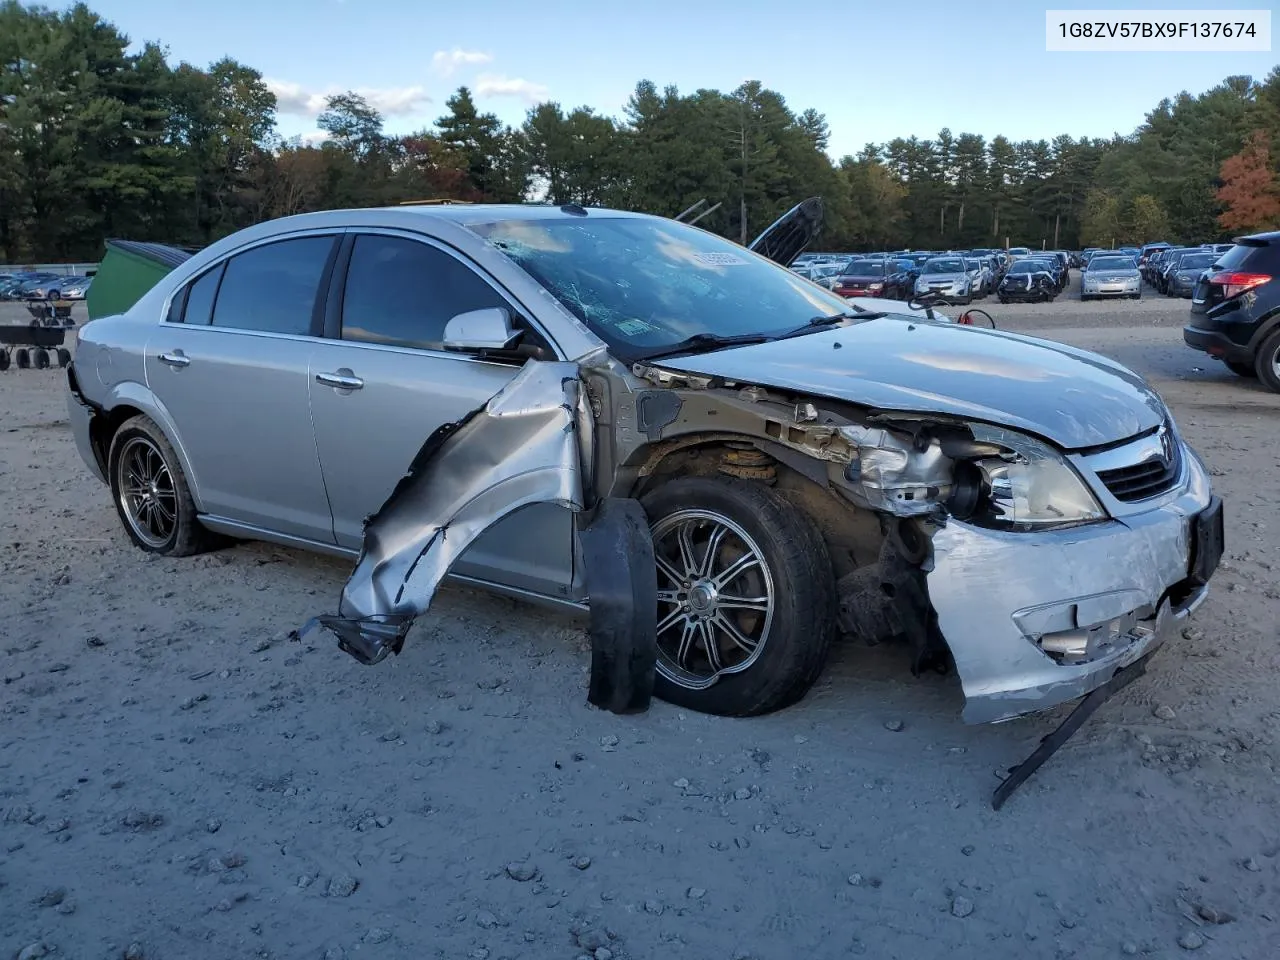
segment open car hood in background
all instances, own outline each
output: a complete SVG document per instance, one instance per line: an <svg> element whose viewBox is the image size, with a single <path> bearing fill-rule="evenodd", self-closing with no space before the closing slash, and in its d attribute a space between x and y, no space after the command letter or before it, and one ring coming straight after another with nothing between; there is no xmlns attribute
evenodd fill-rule
<svg viewBox="0 0 1280 960"><path fill-rule="evenodd" d="M821 232L824 214L822 197L811 197L794 206L759 235L749 246L752 251L767 257L786 267L808 247Z"/></svg>

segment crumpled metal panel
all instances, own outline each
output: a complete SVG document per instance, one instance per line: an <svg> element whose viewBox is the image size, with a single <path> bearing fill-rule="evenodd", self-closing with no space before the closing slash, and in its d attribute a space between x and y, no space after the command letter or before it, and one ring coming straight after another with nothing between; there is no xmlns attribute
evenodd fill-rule
<svg viewBox="0 0 1280 960"><path fill-rule="evenodd" d="M951 520L932 537L933 563L927 574L928 592L965 693L964 721L971 723L993 722L1044 709L1080 697L1108 680L1116 671L1158 647L1174 623L1187 615L1204 595L1202 588L1175 610L1162 600L1167 590L1188 577L1191 517L1209 504L1211 497L1207 474L1195 460L1182 496L1142 515L1061 531L1038 533L1002 533ZM1089 628L1132 613L1138 618L1138 627L1098 658L1086 663L1057 663L1041 649L1033 632Z"/></svg>
<svg viewBox="0 0 1280 960"><path fill-rule="evenodd" d="M342 593L338 616L315 617L301 632L318 624L334 631L346 651L367 663L376 662L400 646L412 620L428 609L439 584L459 556L489 527L520 508L536 503L556 503L578 512L583 508L584 460L591 448L591 425L575 363L529 361L506 387L465 420L441 428L428 440L385 504L366 523L362 554Z"/></svg>

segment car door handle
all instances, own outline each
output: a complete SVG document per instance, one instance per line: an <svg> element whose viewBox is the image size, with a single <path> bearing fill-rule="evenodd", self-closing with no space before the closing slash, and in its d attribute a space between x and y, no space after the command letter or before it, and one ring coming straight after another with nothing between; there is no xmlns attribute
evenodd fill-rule
<svg viewBox="0 0 1280 960"><path fill-rule="evenodd" d="M172 367L184 367L190 364L190 358L186 357L181 351L176 351L172 353L162 353L158 355L158 359L162 362Z"/></svg>
<svg viewBox="0 0 1280 960"><path fill-rule="evenodd" d="M341 389L354 390L362 388L365 383L362 379L353 375L349 371L345 371L317 373L315 378L318 383Z"/></svg>

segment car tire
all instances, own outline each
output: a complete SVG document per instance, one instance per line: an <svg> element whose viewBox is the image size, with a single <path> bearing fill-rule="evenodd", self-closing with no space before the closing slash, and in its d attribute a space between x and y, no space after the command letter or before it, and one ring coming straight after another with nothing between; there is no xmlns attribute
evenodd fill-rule
<svg viewBox="0 0 1280 960"><path fill-rule="evenodd" d="M34 351L33 360L33 364L36 369L41 370L50 368L50 357L47 351L43 348L39 348Z"/></svg>
<svg viewBox="0 0 1280 960"><path fill-rule="evenodd" d="M112 437L108 458L108 477L117 513L130 539L143 551L171 557L189 556L205 551L215 542L212 534L199 524L195 505L174 448L154 421L142 414L124 422ZM148 475L153 482L149 493L135 497L126 487L136 489Z"/></svg>
<svg viewBox="0 0 1280 960"><path fill-rule="evenodd" d="M1256 378L1258 375L1255 365L1249 363L1236 361L1224 361L1225 366L1232 372L1239 376L1247 378Z"/></svg>
<svg viewBox="0 0 1280 960"><path fill-rule="evenodd" d="M641 501L649 517L659 564L659 628L659 654L654 693L665 701L707 714L744 717L774 712L801 700L821 674L835 630L836 597L830 557L818 528L808 516L769 487L756 482L729 478L683 477L645 494ZM688 618L699 613L693 594L679 580L692 566L697 574L718 531L711 569L726 573L752 555L758 563L723 583L735 597L767 598L766 610L738 608L726 618L717 601L702 590L702 624L710 611L713 643L722 671L717 672L706 655L705 633ZM746 641L757 640L756 646L736 643L722 621ZM704 578L684 578L696 588L711 584ZM676 549L687 532L687 551Z"/></svg>
<svg viewBox="0 0 1280 960"><path fill-rule="evenodd" d="M14 363L17 369L26 369L30 368L31 363L29 351L25 348L20 348L14 351Z"/></svg>
<svg viewBox="0 0 1280 960"><path fill-rule="evenodd" d="M0 373L9 369L11 358L9 351L4 348L0 348Z"/></svg>
<svg viewBox="0 0 1280 960"><path fill-rule="evenodd" d="M1082 293L1080 297L1081 302L1086 302L1092 299L1091 297L1087 295Z"/></svg>
<svg viewBox="0 0 1280 960"><path fill-rule="evenodd" d="M1259 347L1255 359L1254 365L1256 374L1261 383L1273 392L1280 392L1280 328L1270 334Z"/></svg>
<svg viewBox="0 0 1280 960"><path fill-rule="evenodd" d="M1001 296L998 298L1000 303L1006 305L1009 303L1009 299L1007 297Z"/></svg>

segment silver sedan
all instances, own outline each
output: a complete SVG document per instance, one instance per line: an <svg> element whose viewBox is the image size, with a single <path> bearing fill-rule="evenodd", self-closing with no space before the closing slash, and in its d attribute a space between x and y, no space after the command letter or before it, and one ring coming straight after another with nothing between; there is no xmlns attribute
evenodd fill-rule
<svg viewBox="0 0 1280 960"><path fill-rule="evenodd" d="M1111 297L1125 297L1139 300L1141 296L1142 277L1136 262L1129 256L1098 255L1093 257L1081 272L1081 300L1087 300Z"/></svg>
<svg viewBox="0 0 1280 960"><path fill-rule="evenodd" d="M969 722L997 721L1083 696L1151 652L1203 598L1222 549L1221 502L1157 393L1126 367L1083 351L877 304L867 311L786 270L818 222L803 205L755 242L772 260L701 229L661 218L581 207L464 205L332 211L265 222L224 239L183 262L125 312L83 324L68 379L71 428L84 461L107 484L126 533L141 550L178 557L215 546L219 537L266 539L356 561L335 609L315 617L356 660L369 665L399 651L445 577L588 614L605 636L644 640L650 689L669 701L711 713L748 716L788 706L813 686L837 634L869 642L907 638L915 668L930 664L959 673ZM943 258L941 273L967 284L959 258Z"/></svg>

